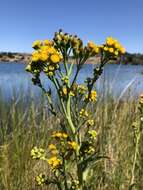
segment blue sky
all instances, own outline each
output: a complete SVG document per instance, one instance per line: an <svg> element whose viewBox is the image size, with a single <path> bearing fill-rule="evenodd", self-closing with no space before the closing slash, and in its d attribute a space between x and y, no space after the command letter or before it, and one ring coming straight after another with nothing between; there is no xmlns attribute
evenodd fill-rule
<svg viewBox="0 0 143 190"><path fill-rule="evenodd" d="M52 38L54 32L60 28L63 28L65 32L67 32L79 35L85 43L90 40L92 40L99 44L104 42L105 38L108 36L112 36L120 41L126 48L128 52L138 52L143 53L143 0L0 0L0 51L32 52L31 45L33 41L37 39L41 39Z"/></svg>

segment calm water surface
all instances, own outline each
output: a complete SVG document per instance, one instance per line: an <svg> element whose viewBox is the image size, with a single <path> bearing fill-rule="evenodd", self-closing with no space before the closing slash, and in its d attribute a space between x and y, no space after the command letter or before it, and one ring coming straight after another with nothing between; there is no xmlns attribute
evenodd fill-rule
<svg viewBox="0 0 143 190"><path fill-rule="evenodd" d="M102 94L106 92L111 93L115 96L117 97L126 96L130 94L136 96L143 92L143 66L141 65L117 65L111 64L113 65L107 65L102 76L98 81L96 87L98 91ZM3 94L5 98L11 98L13 94L14 93L18 95L22 93L26 95L30 95L31 92L36 95L37 95L37 97L40 92L41 91L37 87L33 85L30 79L31 79L31 74L26 72L25 70L25 66L24 64L14 63L0 63L0 90L2 94ZM90 64L84 66L80 73L79 79L78 83L83 83L86 78L87 77L91 76L92 72L92 70L94 66ZM42 75L42 80L46 87L52 86L50 82L43 76Z"/></svg>

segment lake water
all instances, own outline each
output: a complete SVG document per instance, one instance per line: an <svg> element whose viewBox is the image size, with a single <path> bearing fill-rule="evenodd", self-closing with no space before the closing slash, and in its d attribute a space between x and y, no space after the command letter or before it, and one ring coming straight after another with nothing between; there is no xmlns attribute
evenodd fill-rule
<svg viewBox="0 0 143 190"><path fill-rule="evenodd" d="M143 93L143 66L141 65L118 65L110 64L105 67L105 68L104 72L102 76L98 81L96 87L98 92L102 94L106 92L113 94L116 97L124 97L130 94L136 96L138 96L142 91ZM32 84L31 80L31 74L25 71L25 66L27 65L16 63L0 63L0 90L4 97L7 99L11 98L13 94L14 93L18 95L22 93L28 96L31 92L37 96L40 92L40 89ZM88 64L86 64L81 71L80 74L79 78L78 83L83 83L86 78L87 77L91 76L94 65ZM50 82L44 77L42 76L43 83L48 87L49 86L53 87L52 86Z"/></svg>

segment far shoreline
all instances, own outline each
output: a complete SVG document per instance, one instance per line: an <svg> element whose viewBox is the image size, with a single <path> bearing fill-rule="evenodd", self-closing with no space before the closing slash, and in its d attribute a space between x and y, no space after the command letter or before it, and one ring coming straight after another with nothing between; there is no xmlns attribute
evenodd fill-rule
<svg viewBox="0 0 143 190"><path fill-rule="evenodd" d="M27 64L29 63L31 58L31 54L27 53L21 53L5 52L0 52L0 65L1 63L5 64L9 63L13 64L14 63L23 64ZM116 64L120 64L118 63L120 62L125 65L143 65L143 54L134 54L126 53L122 60L120 61L121 60L116 60L110 63L112 64L112 63ZM86 64L98 64L100 61L100 57L93 57L88 60L87 60ZM69 61L69 63L72 63L72 57Z"/></svg>

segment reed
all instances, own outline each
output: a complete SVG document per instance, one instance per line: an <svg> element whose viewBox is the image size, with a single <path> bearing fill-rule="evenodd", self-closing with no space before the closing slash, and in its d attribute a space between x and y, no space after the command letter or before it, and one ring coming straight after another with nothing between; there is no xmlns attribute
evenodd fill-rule
<svg viewBox="0 0 143 190"><path fill-rule="evenodd" d="M54 189L53 187L39 187L35 185L34 176L41 170L46 167L44 164L33 162L30 157L30 152L34 145L42 147L48 146L50 138L48 138L51 134L51 129L56 126L56 122L48 112L46 105L46 101L42 95L40 96L38 101L35 101L32 95L29 98L28 104L23 94L18 100L17 97L8 102L1 95L0 100L0 189L7 190L15 190L19 189L23 190ZM92 108L94 113L95 113L97 130L100 135L98 144L96 148L101 151L105 152L110 159L104 159L93 166L96 172L92 174L94 177L90 183L91 185L91 189L102 190L123 190L127 189L131 176L131 172L134 153L134 135L132 127L132 123L138 118L138 101L130 99L126 100L120 100L117 102L111 95L105 97L99 98L98 103L97 101L98 106ZM143 152L140 144L140 151L135 169L135 176L136 188L140 190L143 188Z"/></svg>

